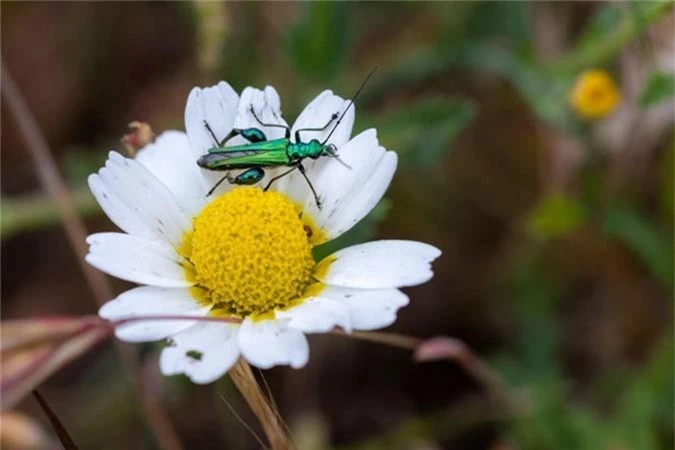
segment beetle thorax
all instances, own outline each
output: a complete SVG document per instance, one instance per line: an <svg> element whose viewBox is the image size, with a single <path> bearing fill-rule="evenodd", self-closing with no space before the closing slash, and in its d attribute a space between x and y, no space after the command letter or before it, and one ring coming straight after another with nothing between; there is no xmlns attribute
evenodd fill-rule
<svg viewBox="0 0 675 450"><path fill-rule="evenodd" d="M321 143L317 140L313 140L307 143L300 142L296 143L291 143L288 148L288 155L291 159L295 160L302 159L310 157L315 158L321 156L323 147Z"/></svg>

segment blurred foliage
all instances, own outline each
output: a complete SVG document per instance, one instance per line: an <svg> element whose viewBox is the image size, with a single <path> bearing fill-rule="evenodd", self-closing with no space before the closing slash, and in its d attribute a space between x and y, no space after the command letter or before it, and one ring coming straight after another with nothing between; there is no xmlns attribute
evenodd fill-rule
<svg viewBox="0 0 675 450"><path fill-rule="evenodd" d="M559 352L562 344L561 325L556 319L561 297L561 280L552 273L542 258L535 257L522 266L511 281L513 297L519 306L522 333L519 340L519 351L499 356L495 360L516 386L526 386L532 412L523 420L516 420L509 433L512 440L529 449L568 449L573 448L596 449L664 449L672 446L673 426L673 335L669 333L662 337L645 369L623 377L618 388L604 400L612 405L612 412L606 413L584 400L573 395L571 385L560 362ZM617 373L609 372L600 385L605 387L612 384L607 380Z"/></svg>
<svg viewBox="0 0 675 450"><path fill-rule="evenodd" d="M385 147L395 149L399 155L399 164L405 167L430 167L446 155L448 148L448 143L452 142L469 124L475 113L475 107L473 103L467 100L446 100L436 97L422 97L410 103L405 110L401 110L379 117L367 117L359 122L369 124L378 130L380 140Z"/></svg>
<svg viewBox="0 0 675 450"><path fill-rule="evenodd" d="M348 34L338 31L344 24L346 19L347 5L341 2L312 2L307 5L301 18L289 28L287 42L289 60L296 70L308 78L320 81L328 81L335 77L346 60Z"/></svg>
<svg viewBox="0 0 675 450"><path fill-rule="evenodd" d="M648 26L672 9L673 3L667 0L660 1L635 1L623 3L610 3L603 5L591 20L586 31L581 33L581 38L571 53L554 64L554 69L560 73L573 74L587 68L606 64L616 57L625 45L645 31Z"/></svg>
<svg viewBox="0 0 675 450"><path fill-rule="evenodd" d="M543 240L566 235L579 229L583 226L588 214L582 206L575 199L560 195L554 195L544 199L531 211L526 224L531 235L536 238Z"/></svg>
<svg viewBox="0 0 675 450"><path fill-rule="evenodd" d="M675 95L675 77L673 73L653 72L650 76L645 87L640 96L639 103L643 108L648 108L657 104L668 101L672 102Z"/></svg>
<svg viewBox="0 0 675 450"><path fill-rule="evenodd" d="M661 163L661 169L659 174L661 179L660 193L661 207L664 213L664 219L672 228L675 214L675 143L671 135L666 145L665 151Z"/></svg>
<svg viewBox="0 0 675 450"><path fill-rule="evenodd" d="M672 289L673 285L673 275L675 268L673 264L673 248L672 233L663 230L653 223L634 207L626 205L613 205L607 212L603 226L603 230L606 234L619 240L634 252L634 253L656 278Z"/></svg>

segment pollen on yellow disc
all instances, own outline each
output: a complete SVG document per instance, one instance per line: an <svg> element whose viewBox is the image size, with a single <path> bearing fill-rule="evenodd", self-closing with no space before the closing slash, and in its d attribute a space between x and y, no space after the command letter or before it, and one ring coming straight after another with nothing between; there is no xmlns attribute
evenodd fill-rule
<svg viewBox="0 0 675 450"><path fill-rule="evenodd" d="M570 103L579 116L589 119L598 119L604 117L612 112L617 106L620 101L620 92L615 82L612 78L606 71L598 69L594 69L583 72L577 79L569 95L569 99Z"/></svg>
<svg viewBox="0 0 675 450"><path fill-rule="evenodd" d="M283 308L302 296L304 289L310 284L314 263L311 253L312 246L298 207L284 195L276 192L265 192L256 187L238 187L217 198L207 205L194 220L193 231L184 237L180 251L190 263L186 265L186 274L197 283L195 290L200 290L199 299L213 306L216 313L244 317L252 315L260 315L278 308Z"/></svg>

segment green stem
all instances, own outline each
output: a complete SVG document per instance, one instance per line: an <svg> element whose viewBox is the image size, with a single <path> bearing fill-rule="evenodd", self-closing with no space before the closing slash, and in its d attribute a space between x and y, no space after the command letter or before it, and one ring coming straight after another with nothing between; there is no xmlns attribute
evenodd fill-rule
<svg viewBox="0 0 675 450"><path fill-rule="evenodd" d="M4 240L25 232L37 230L46 227L60 224L60 215L57 205L49 198L43 195L31 195L17 198L2 199L1 213L2 217L0 232L0 237ZM79 217L83 218L91 216L100 212L100 208L86 187L82 187L71 192L74 209Z"/></svg>

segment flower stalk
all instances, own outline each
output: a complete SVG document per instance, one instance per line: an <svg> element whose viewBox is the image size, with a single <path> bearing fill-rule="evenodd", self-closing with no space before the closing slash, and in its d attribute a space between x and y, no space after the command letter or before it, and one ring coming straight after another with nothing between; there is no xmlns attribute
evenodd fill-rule
<svg viewBox="0 0 675 450"><path fill-rule="evenodd" d="M284 428L280 414L275 407L263 393L261 388L254 376L250 366L244 359L240 358L230 370L229 374L235 385L242 395L261 424L272 449L276 450L289 449L288 437Z"/></svg>

